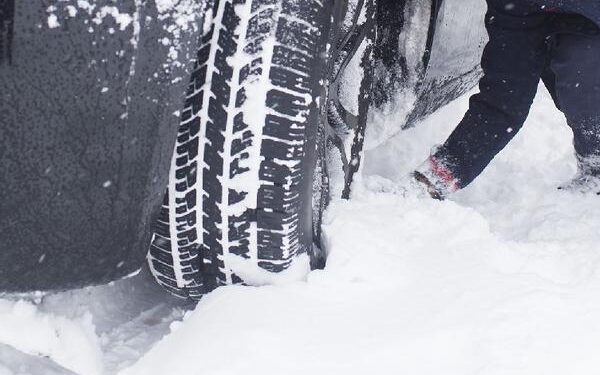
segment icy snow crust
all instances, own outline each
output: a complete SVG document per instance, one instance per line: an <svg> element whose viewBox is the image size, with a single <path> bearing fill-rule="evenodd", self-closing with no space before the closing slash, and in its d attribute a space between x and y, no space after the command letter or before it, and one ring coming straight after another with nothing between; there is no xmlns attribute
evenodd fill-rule
<svg viewBox="0 0 600 375"><path fill-rule="evenodd" d="M224 286L206 297L195 308L180 306L153 286L144 274L112 285L50 296L38 303L0 299L0 374L21 374L15 358L34 369L43 359L53 375L60 366L78 374L162 375L167 374L447 374L546 374L598 374L600 367L600 264L599 197L556 192L555 186L575 175L570 133L561 114L554 109L547 92L538 97L526 128L473 185L444 203L400 193L407 172L427 155L431 147L445 138L466 110L466 96L431 116L422 125L399 134L366 154L364 173L351 202L335 201L328 212L325 231L330 252L327 270L311 273L305 281L262 287Z"/></svg>

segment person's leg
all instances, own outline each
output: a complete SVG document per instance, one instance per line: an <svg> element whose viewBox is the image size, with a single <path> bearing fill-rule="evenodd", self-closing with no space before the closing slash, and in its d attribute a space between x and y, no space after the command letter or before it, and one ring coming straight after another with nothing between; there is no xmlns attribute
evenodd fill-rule
<svg viewBox="0 0 600 375"><path fill-rule="evenodd" d="M545 68L548 51L546 40L548 33L549 15L539 14L524 16L515 16L490 8L486 17L486 25L490 39L484 50L482 60L483 76L479 84L480 92L471 98L469 109L461 122L442 146L422 165L417 169L417 173L429 179L439 192L443 195L466 186L478 176L498 152L504 148L522 126L527 116L538 86L541 75Z"/></svg>
<svg viewBox="0 0 600 375"><path fill-rule="evenodd" d="M600 36L587 36L575 34L563 34L558 37L556 46L552 54L552 61L551 66L556 76L556 90L561 109L565 115L574 135L574 146L582 174L600 175Z"/></svg>

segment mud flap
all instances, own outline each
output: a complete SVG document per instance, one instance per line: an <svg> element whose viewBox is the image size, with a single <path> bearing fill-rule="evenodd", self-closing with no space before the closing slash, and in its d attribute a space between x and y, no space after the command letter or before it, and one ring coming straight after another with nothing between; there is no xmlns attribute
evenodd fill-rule
<svg viewBox="0 0 600 375"><path fill-rule="evenodd" d="M406 120L403 129L413 126L420 120L473 88L481 77L480 60L487 38L484 22L484 17L486 10L485 2L478 0L445 0L437 2L436 17L432 22L433 28L429 28L431 37L428 37L425 69L422 76L413 89L417 98L415 106Z"/></svg>
<svg viewBox="0 0 600 375"><path fill-rule="evenodd" d="M361 106L366 104L385 115L388 107L394 107L395 102L401 101L402 107L410 106L405 118L397 118L398 129L405 129L415 125L423 118L466 92L475 86L480 76L480 58L487 36L484 25L485 3L479 0L378 0L376 4L376 35L372 63L363 67L365 76L372 74L373 83L369 86L370 94L367 99L362 91L359 95ZM341 155L345 178L343 198L349 198L353 177L360 166L360 155L362 151L366 118L358 121L350 116L336 116L341 125L333 126L338 139L332 138ZM348 143L349 133L354 133L354 139ZM352 131L361 125L363 129L358 132ZM344 114L348 111L337 110L337 113ZM389 115L398 116L394 110Z"/></svg>

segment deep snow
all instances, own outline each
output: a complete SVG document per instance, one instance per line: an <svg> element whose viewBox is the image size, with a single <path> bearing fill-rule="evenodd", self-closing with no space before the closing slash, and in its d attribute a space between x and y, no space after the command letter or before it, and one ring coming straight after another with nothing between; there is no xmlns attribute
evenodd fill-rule
<svg viewBox="0 0 600 375"><path fill-rule="evenodd" d="M600 364L600 253L597 245L600 241L600 197L557 192L556 186L574 176L575 164L571 144L571 133L546 92L541 90L525 128L474 184L443 203L401 192L406 174L426 157L431 147L445 138L466 110L467 96L450 104L413 129L401 133L366 153L363 174L351 201L334 201L327 215L325 231L330 255L327 270L310 273L305 281L260 287L227 286L210 294L194 308L171 298L153 286L146 273L106 286L48 296L39 301L0 299L0 374L72 374L120 374L124 375L209 374L457 374L599 374ZM377 119L392 124L395 118Z"/></svg>

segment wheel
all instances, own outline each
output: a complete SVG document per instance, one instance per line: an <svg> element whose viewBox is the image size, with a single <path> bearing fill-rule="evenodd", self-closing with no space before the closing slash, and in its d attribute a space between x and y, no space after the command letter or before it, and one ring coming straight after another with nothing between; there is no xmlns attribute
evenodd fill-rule
<svg viewBox="0 0 600 375"><path fill-rule="evenodd" d="M272 282L275 274L285 278L304 276L309 269L323 263L313 239L319 232L313 226L313 189L320 197L326 186L312 184L317 169L320 103L325 73L331 2L314 0L209 0L205 7L206 20L192 78L188 88L170 173L170 182L154 232L148 257L149 265L157 281L176 296L195 299L221 285L240 283L256 285Z"/></svg>

